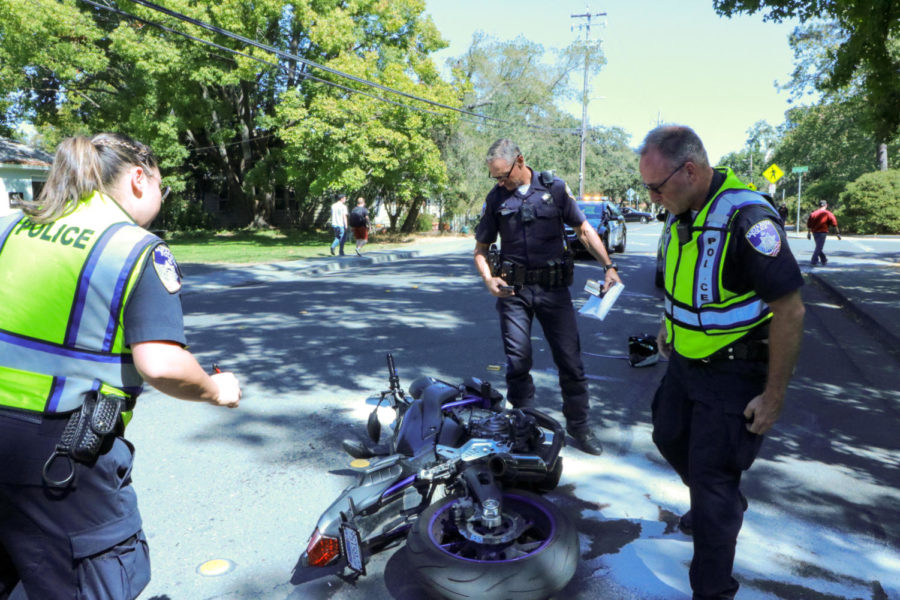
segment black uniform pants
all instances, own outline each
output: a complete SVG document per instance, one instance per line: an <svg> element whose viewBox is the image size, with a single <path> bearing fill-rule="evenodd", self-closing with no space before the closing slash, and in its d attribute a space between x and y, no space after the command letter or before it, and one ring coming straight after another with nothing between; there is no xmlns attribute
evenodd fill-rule
<svg viewBox="0 0 900 600"><path fill-rule="evenodd" d="M35 415L11 416L10 411L0 410L0 583L0 600L8 597L20 582L30 600L129 600L136 597L150 580L149 555L130 475L133 459L133 446L122 438L116 438L105 452L91 465L75 463L75 479L69 487L59 490L45 486L41 476L42 467L58 440L67 418ZM65 460L56 460L50 476L62 480L69 471Z"/></svg>
<svg viewBox="0 0 900 600"><path fill-rule="evenodd" d="M588 388L580 352L580 342L572 300L567 287L550 288L538 285L526 285L516 291L516 295L497 299L497 309L500 316L501 330L507 361L506 375L508 400L515 407L533 406L535 389L530 371L532 366L531 330L533 319L537 317L551 350L553 359L557 367L563 400L563 412L570 430L587 427L589 404Z"/></svg>
<svg viewBox="0 0 900 600"><path fill-rule="evenodd" d="M673 353L666 373L655 395L652 406L653 440L661 453L690 489L694 551L690 569L690 578L694 600L721 600L734 598L739 586L732 573L737 538L742 525L744 511L739 489L742 472L749 468L759 451L763 437L747 432L743 412L748 402L764 390L767 371L767 363L738 360L726 360L707 363L692 361Z"/></svg>

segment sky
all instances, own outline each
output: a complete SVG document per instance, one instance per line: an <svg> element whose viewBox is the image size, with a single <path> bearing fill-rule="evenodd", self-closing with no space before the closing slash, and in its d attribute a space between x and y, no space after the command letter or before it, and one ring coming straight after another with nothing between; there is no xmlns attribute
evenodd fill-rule
<svg viewBox="0 0 900 600"><path fill-rule="evenodd" d="M571 28L586 21L570 17L574 14L607 12L606 16L592 19L591 38L600 42L608 63L590 80L589 125L621 127L631 135L631 143L635 148L658 122L684 124L693 127L705 144L711 161L716 162L725 154L744 148L749 127L763 119L773 126L782 125L788 105L788 92L776 90L775 82L787 83L794 64L787 38L798 22L763 22L761 15L722 18L714 12L712 0L595 0L587 4L582 0L426 0L426 9L450 47L433 55L437 65L466 52L474 32L481 30L504 42L521 36L542 44L546 50L565 47L585 32ZM581 102L562 106L580 118ZM572 82L581 87L581 76Z"/></svg>

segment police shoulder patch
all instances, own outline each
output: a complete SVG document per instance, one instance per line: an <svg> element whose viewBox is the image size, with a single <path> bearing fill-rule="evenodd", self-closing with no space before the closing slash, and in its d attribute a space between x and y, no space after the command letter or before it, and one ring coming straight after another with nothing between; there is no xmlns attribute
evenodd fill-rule
<svg viewBox="0 0 900 600"><path fill-rule="evenodd" d="M774 257L778 255L780 251L782 243L780 235L776 226L770 219L764 219L755 223L746 233L745 237L752 247L758 252L767 256Z"/></svg>
<svg viewBox="0 0 900 600"><path fill-rule="evenodd" d="M566 193L573 201L576 200L576 199L571 189L568 184L567 182L565 185L565 189Z"/></svg>
<svg viewBox="0 0 900 600"><path fill-rule="evenodd" d="M155 271L159 279L167 291L171 294L177 293L182 288L182 275L180 269L167 245L163 244L159 244L153 249L152 256L152 260Z"/></svg>

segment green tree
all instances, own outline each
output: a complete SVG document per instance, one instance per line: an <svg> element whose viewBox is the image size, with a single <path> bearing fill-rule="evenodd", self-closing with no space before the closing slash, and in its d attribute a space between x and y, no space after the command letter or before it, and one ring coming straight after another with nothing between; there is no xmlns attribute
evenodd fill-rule
<svg viewBox="0 0 900 600"><path fill-rule="evenodd" d="M464 106L494 119L475 122L467 118L460 121L441 146L450 170L454 173L449 192L459 199L458 213L473 215L480 211L484 198L493 184L486 176L485 154L491 143L501 137L511 138L519 144L531 167L537 170L552 170L577 190L580 166L580 120L560 107L562 100L580 98L585 51L593 71L600 69L605 61L599 48L579 41L564 49L552 51L550 57L541 45L522 39L500 42L479 31L465 55L451 61L457 89L465 90ZM590 127L586 147L586 191L620 197L637 184L637 158L628 146L628 136L619 128Z"/></svg>
<svg viewBox="0 0 900 600"><path fill-rule="evenodd" d="M720 161L718 166L726 166L732 168L739 178L746 183L751 183L763 191L767 190L769 183L762 175L769 165L772 154L778 142L778 134L775 128L765 121L758 121L747 130L748 137L742 150L725 155Z"/></svg>
<svg viewBox="0 0 900 600"><path fill-rule="evenodd" d="M866 99L865 109L867 125L877 145L880 168L885 171L888 167L888 143L896 137L900 128L900 76L900 7L900 3L895 0L713 0L714 9L722 15L763 12L766 18L778 22L795 16L803 22L832 18L837 26L835 33L839 40L832 50L827 47L816 64L820 67L809 80L821 91L834 93L856 83Z"/></svg>
<svg viewBox="0 0 900 600"><path fill-rule="evenodd" d="M822 103L814 106L793 108L786 113L786 123L781 127L782 138L772 159L790 174L778 183L785 188L788 194L797 194L798 177L789 173L794 166L809 166L809 171L803 174L802 202L805 210L819 200L824 199L833 204L848 183L874 168L871 158L871 138L856 125L864 98L852 97L842 102ZM895 161L900 159L900 139L895 139L888 147L888 153Z"/></svg>
<svg viewBox="0 0 900 600"><path fill-rule="evenodd" d="M268 225L277 200L292 189L297 208L313 215L329 189L371 186L388 190L402 202L412 202L446 177L433 143L427 141L439 118L424 117L419 112L328 86L312 77L337 82L338 78L304 62L256 48L124 0L117 4L121 9L248 55L239 56L73 0L0 0L0 92L3 127L24 119L56 132L56 138L78 132L114 129L148 142L160 155L167 182L178 190L224 192L228 210L239 224ZM300 57L416 94L453 102L449 86L441 82L427 54L444 44L419 0L299 0L259 0L251 4L241 0L170 0L165 7ZM341 79L341 84L372 93L370 88ZM415 101L394 96L391 101L411 104Z"/></svg>
<svg viewBox="0 0 900 600"><path fill-rule="evenodd" d="M900 170L893 169L864 174L848 185L846 191L840 195L840 205L836 212L843 229L864 234L884 234L900 232Z"/></svg>

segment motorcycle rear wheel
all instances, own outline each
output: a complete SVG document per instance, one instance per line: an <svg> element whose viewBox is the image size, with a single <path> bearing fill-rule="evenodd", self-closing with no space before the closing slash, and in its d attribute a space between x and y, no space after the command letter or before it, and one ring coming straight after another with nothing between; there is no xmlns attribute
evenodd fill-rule
<svg viewBox="0 0 900 600"><path fill-rule="evenodd" d="M477 599L482 600L543 600L562 589L573 577L579 557L578 535L569 519L554 505L539 495L519 490L508 490L503 493L503 519L516 515L524 522L520 535L514 541L496 545L475 543L462 536L455 525L451 508L460 498L449 497L433 504L420 515L407 536L407 545L411 565L420 583L434 594L449 600Z"/></svg>

